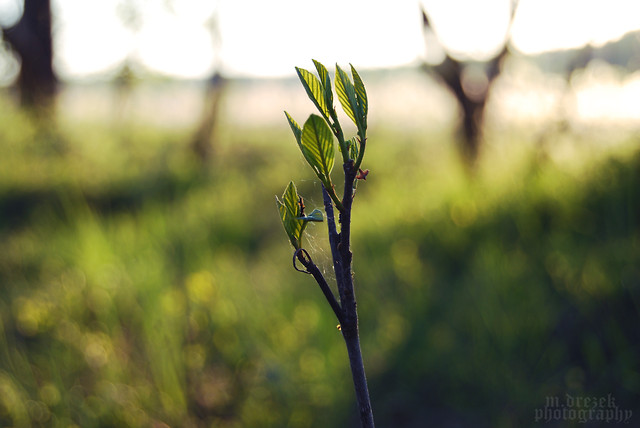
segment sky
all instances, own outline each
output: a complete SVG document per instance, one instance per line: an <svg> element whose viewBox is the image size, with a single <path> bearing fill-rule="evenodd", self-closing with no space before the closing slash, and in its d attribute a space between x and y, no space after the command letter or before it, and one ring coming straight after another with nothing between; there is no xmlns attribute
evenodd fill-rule
<svg viewBox="0 0 640 428"><path fill-rule="evenodd" d="M420 11L422 5L428 12L437 36L450 52L458 56L482 59L501 49L509 22L510 0L399 0L392 2L365 0L94 0L52 0L55 34L55 67L60 76L67 79L93 77L117 71L126 60L151 72L179 78L207 78L218 65L229 76L274 77L292 75L295 66L312 67L311 57L328 65L353 63L358 69L392 67L417 63L435 52L426 47ZM640 0L521 0L512 28L512 45L520 52L530 54L550 50L579 47L589 43L600 45L640 28ZM0 23L5 26L16 20L20 13L21 0L0 0Z"/></svg>

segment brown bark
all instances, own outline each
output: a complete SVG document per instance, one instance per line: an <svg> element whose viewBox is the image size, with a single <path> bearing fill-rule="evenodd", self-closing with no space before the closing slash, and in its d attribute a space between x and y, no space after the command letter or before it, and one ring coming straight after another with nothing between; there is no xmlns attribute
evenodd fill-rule
<svg viewBox="0 0 640 428"><path fill-rule="evenodd" d="M22 18L13 26L3 30L5 40L10 44L12 48L19 57L21 62L21 67L17 83L20 93L22 106L40 109L50 107L56 90L57 80L53 68L52 20L51 13L50 0L25 0Z"/></svg>

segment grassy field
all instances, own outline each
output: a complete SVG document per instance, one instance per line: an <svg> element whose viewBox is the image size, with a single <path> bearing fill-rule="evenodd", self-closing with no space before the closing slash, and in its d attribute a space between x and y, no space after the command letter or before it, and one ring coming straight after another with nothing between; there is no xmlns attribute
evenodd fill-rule
<svg viewBox="0 0 640 428"><path fill-rule="evenodd" d="M0 426L104 427L313 427L352 426L357 419L345 348L330 309L312 280L291 269L292 250L280 225L274 199L293 178L310 209L321 206L320 186L302 159L286 126L260 129L219 128L212 163L202 167L188 149L190 133L130 124L116 128L94 123L36 123L4 102L0 127ZM549 397L614 397L619 410L632 410L631 426L640 419L640 155L637 136L603 151L600 142L573 135L562 145L581 148L569 161L534 151L517 142L524 134L490 134L487 155L472 178L458 166L449 133L408 131L388 125L372 126L365 165L372 173L359 185L354 212L353 245L363 351L378 426L401 427L439 426L510 427L538 426L535 416ZM323 223L310 226L309 252L328 271L330 266ZM546 426L582 426L576 419L549 422Z"/></svg>

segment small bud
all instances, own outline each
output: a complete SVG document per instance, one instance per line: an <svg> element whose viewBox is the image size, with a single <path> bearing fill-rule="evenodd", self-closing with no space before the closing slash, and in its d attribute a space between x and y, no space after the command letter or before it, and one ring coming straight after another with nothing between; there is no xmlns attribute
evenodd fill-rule
<svg viewBox="0 0 640 428"><path fill-rule="evenodd" d="M356 177L356 179L366 180L366 178L370 171L367 169L363 171L360 167L359 169L359 172Z"/></svg>

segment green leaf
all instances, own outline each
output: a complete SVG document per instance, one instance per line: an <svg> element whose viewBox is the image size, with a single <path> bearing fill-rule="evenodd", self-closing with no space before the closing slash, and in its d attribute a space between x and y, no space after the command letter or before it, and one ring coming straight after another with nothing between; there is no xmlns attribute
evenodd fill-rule
<svg viewBox="0 0 640 428"><path fill-rule="evenodd" d="M299 218L301 215L301 209L297 192L297 190L293 182L290 182L282 196L282 202L276 196L276 201L284 228L293 246L298 250L301 246L302 233L306 224L306 222Z"/></svg>
<svg viewBox="0 0 640 428"><path fill-rule="evenodd" d="M317 71L320 78L320 82L325 86L326 86L326 82L329 78L329 74L325 66L317 60L314 59L312 60L315 66Z"/></svg>
<svg viewBox="0 0 640 428"><path fill-rule="evenodd" d="M329 74L325 66L321 63L319 61L313 60L315 66L319 76L320 76L320 81L322 84L324 93L324 97L327 108L329 110L333 109L333 95L331 81Z"/></svg>
<svg viewBox="0 0 640 428"><path fill-rule="evenodd" d="M359 150L359 145L358 140L356 137L352 137L351 139L347 141L348 151L349 149L349 155L350 159L354 159L354 160L358 158Z"/></svg>
<svg viewBox="0 0 640 428"><path fill-rule="evenodd" d="M284 112L286 116L293 133L299 146L301 147L301 142L302 130L296 121L285 111L286 112Z"/></svg>
<svg viewBox="0 0 640 428"><path fill-rule="evenodd" d="M316 76L307 70L297 67L296 68L297 73L309 97L314 103L317 108L325 118L329 118L329 112L325 98L325 94L321 83Z"/></svg>
<svg viewBox="0 0 640 428"><path fill-rule="evenodd" d="M316 174L328 189L330 186L330 176L334 163L334 148L332 131L320 116L312 114L305 123L303 127L301 149L305 158Z"/></svg>
<svg viewBox="0 0 640 428"><path fill-rule="evenodd" d="M309 215L305 216L298 217L298 219L305 221L321 222L324 221L324 217L322 211L318 209L314 209Z"/></svg>
<svg viewBox="0 0 640 428"><path fill-rule="evenodd" d="M340 102L345 112L354 123L360 129L359 119L360 115L360 110L358 106L355 88L348 75L336 64L336 91Z"/></svg>
<svg viewBox="0 0 640 428"><path fill-rule="evenodd" d="M358 102L363 119L363 122L366 129L366 122L368 111L368 103L366 91L362 80L354 67L350 64L351 69L354 81L355 89Z"/></svg>

